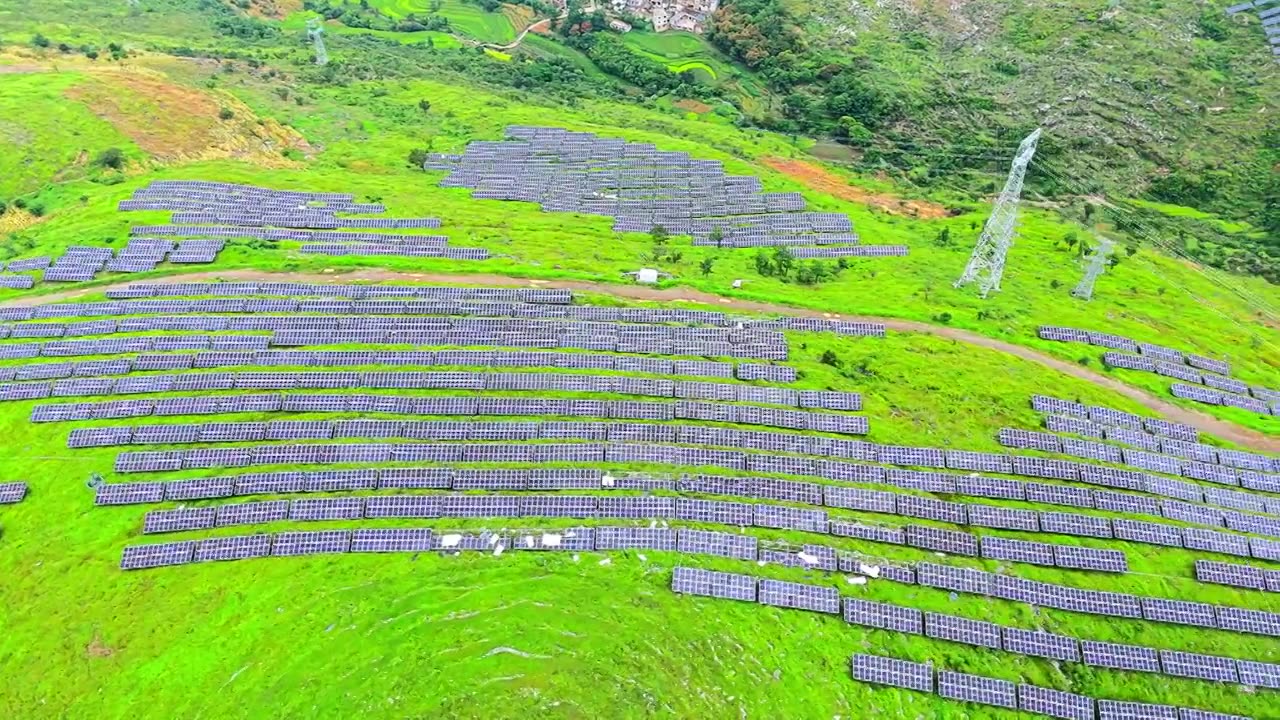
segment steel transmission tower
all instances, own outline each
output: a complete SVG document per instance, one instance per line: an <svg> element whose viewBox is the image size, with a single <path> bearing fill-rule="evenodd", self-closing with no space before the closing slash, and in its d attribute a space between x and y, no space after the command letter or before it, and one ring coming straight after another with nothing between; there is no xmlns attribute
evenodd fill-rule
<svg viewBox="0 0 1280 720"><path fill-rule="evenodd" d="M1098 247L1089 255L1085 275L1071 293L1072 296L1086 301L1091 299L1095 281L1105 270L1107 257L1113 252L1113 245L1109 240L1102 238Z"/></svg>
<svg viewBox="0 0 1280 720"><path fill-rule="evenodd" d="M953 285L958 288L977 280L981 296L985 298L993 290L999 291L1007 253L1016 231L1017 213L1026 170L1034 155L1041 130L1037 129L1022 141L1012 165L1008 178L961 277Z"/></svg>
<svg viewBox="0 0 1280 720"><path fill-rule="evenodd" d="M323 26L318 18L313 18L308 20L307 25L307 31L308 37L312 42L315 50L316 58L316 64L322 66L327 64L329 60L323 37Z"/></svg>

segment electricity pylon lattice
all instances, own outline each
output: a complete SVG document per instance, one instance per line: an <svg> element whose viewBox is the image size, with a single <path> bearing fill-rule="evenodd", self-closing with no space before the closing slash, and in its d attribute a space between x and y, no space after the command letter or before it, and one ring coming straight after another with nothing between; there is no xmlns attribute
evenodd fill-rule
<svg viewBox="0 0 1280 720"><path fill-rule="evenodd" d="M329 60L323 37L323 27L319 19L313 18L307 21L307 31L309 39L312 41L316 56L316 64L322 66L327 64Z"/></svg>
<svg viewBox="0 0 1280 720"><path fill-rule="evenodd" d="M1021 142L1005 185L998 198L962 275L953 286L959 288L976 280L982 297L986 297L990 292L999 290L1007 253L1015 234L1020 197L1027 168L1034 155L1041 130L1037 129Z"/></svg>
<svg viewBox="0 0 1280 720"><path fill-rule="evenodd" d="M1098 245L1088 257L1085 275L1071 293L1072 296L1086 301L1091 299L1096 279L1105 271L1107 257L1113 252L1113 244L1103 237Z"/></svg>

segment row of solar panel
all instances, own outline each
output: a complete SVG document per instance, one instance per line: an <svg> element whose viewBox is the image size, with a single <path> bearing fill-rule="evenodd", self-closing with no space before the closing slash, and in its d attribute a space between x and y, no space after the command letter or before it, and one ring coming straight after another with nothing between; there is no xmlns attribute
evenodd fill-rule
<svg viewBox="0 0 1280 720"><path fill-rule="evenodd" d="M22 308L4 308L0 319L27 320L41 318L82 316L223 313L294 313L264 317L225 317L198 315L194 317L132 318L119 321L120 331L138 331L157 327L170 330L189 322L207 328L273 329L329 327L352 324L365 327L432 327L447 322L453 327L499 327L514 331L538 328L561 328L580 333L604 330L625 334L654 332L642 325L677 323L732 327L732 332L751 335L764 331L799 330L857 336L884 336L883 324L789 317L766 320L737 319L718 313L698 311L654 311L638 309L442 300L245 299L224 298L199 300L159 300L47 305ZM48 336L58 336L55 323L26 323L2 326L9 335L27 325L45 325ZM478 320L454 320L450 316L471 316L489 318L513 317L523 319L477 325ZM723 337L723 330L714 333L688 328L669 328L703 337ZM85 323L67 323L62 334L86 334L73 332ZM361 315L409 315L405 318L388 317L370 318ZM533 318L576 322L529 322ZM296 313L309 314L300 319Z"/></svg>
<svg viewBox="0 0 1280 720"><path fill-rule="evenodd" d="M1269 390L1265 391L1267 400L1257 400L1256 396L1260 394L1260 388L1249 388L1254 397L1249 397L1230 392L1224 392L1193 385L1174 383L1170 389L1173 396L1205 404L1235 407L1263 415L1280 415L1280 394Z"/></svg>
<svg viewBox="0 0 1280 720"><path fill-rule="evenodd" d="M1003 446L1021 449L1031 449L1124 465L1142 470L1146 470L1224 485L1239 486L1241 471L1230 465L1218 464L1219 454L1216 449L1201 444L1163 439L1159 444L1163 454L1092 441L1082 440L1050 433L1003 428L998 432L998 440ZM1272 458L1244 453L1229 454L1230 462L1247 465L1256 470L1266 471L1271 469Z"/></svg>
<svg viewBox="0 0 1280 720"><path fill-rule="evenodd" d="M408 247L388 245L348 243L341 244L333 243L308 243L301 246L298 251L304 254L313 254L343 256L351 255L358 256L382 256L435 257L456 260L487 260L490 256L489 250L483 248L450 246L430 247Z"/></svg>
<svg viewBox="0 0 1280 720"><path fill-rule="evenodd" d="M689 376L788 383L796 381L795 369L789 366L697 360L676 360L583 352L567 353L540 351L463 350L447 351L298 351L265 350L240 352L200 351L189 353L141 354L135 357L75 362L39 363L0 367L0 382L130 374L136 372L243 366L340 367L381 365L406 366L470 366L614 370L659 375ZM818 391L801 391L800 402L811 402Z"/></svg>
<svg viewBox="0 0 1280 720"><path fill-rule="evenodd" d="M1224 361L1184 352L1154 344L1139 342L1123 337L1109 334L1064 327L1041 326L1037 332L1042 339L1069 342L1079 342L1130 353L1138 353L1153 360L1177 364L1186 364L1193 367L1224 375L1230 375L1230 365Z"/></svg>
<svg viewBox="0 0 1280 720"><path fill-rule="evenodd" d="M127 318L119 321L103 320L75 323L22 323L4 326L9 333L45 335L61 338L69 325L79 332L89 331L101 335L159 330L207 329L240 331L261 330L308 332L342 330L374 335L391 333L430 332L449 335L514 336L540 339L597 334L616 342L634 343L648 341L657 343L700 342L721 345L761 345L785 350L785 336L772 329L739 329L560 320L556 319L440 317L386 317L327 315L301 316L254 315L235 317L214 317L198 315Z"/></svg>
<svg viewBox="0 0 1280 720"><path fill-rule="evenodd" d="M1195 577L1201 582L1272 592L1280 592L1280 570L1265 569L1252 566L1204 560L1195 560Z"/></svg>
<svg viewBox="0 0 1280 720"><path fill-rule="evenodd" d="M328 426L333 437L387 437L393 432L421 439L547 439L620 440L692 444L773 452L767 459L744 455L740 465L795 475L813 475L839 481L890 484L921 491L1037 502L1164 517L1190 523L1280 538L1280 524L1276 520L1180 501L1159 501L1134 494L982 477L881 468L877 466L776 455L790 453L914 466L932 460L933 449L888 446L843 439L700 426L582 422L521 423L340 421ZM492 398L484 407L478 398L417 398L352 395L260 395L186 398L36 406L31 417L34 422L161 416L247 412L383 412L407 414L474 415L521 407L514 399ZM1246 555L1251 552L1238 536L1146 522L1115 520L1115 529L1123 539ZM75 430L68 442L81 446L136 442L131 428L88 428ZM180 426L158 426L143 437L145 442L217 442L218 431L196 434ZM539 400L531 415L584 412L607 413L611 409L598 401ZM946 450L945 465L958 469L974 469L973 453ZM1165 481L1149 475L1150 484L1126 487L1151 492L1168 492ZM654 462L678 463L676 451L654 451ZM1002 521L1025 528L1031 518L1009 516ZM1251 551L1259 557L1270 557L1270 546L1260 545ZM645 408L625 406L619 411L637 413ZM1225 497L1200 496L1226 505ZM1097 527L1096 532L1105 537L1110 528ZM231 423L215 426L231 428L243 425ZM1104 477L1111 482L1124 476Z"/></svg>
<svg viewBox="0 0 1280 720"><path fill-rule="evenodd" d="M735 344L728 342L670 339L639 335L622 337L588 334L556 336L509 332L443 332L439 330L412 330L366 331L350 329L341 334L334 330L297 331L293 330L274 331L270 335L252 334L225 335L217 339L218 346L242 350L265 349L270 346L285 347L322 346L338 344L351 345L424 345L429 346L546 349L575 349L623 353L712 358L735 358L747 360L787 360L788 352L785 344ZM124 354L153 351L208 350L215 342L207 336L170 335L166 336L137 336L96 340L69 340L23 343L0 343L0 359Z"/></svg>
<svg viewBox="0 0 1280 720"><path fill-rule="evenodd" d="M1242 682L1264 687L1280 688L1280 665L1144 647L1103 643L1040 631L1034 631L894 605L841 596L834 587L786 582L735 573L727 573L678 566L673 573L672 590L678 593L744 601L831 614L841 614L848 624L926 637L1061 662L1076 662L1098 667L1167 674L1171 676L1223 682ZM915 689L932 691L932 672L915 679ZM891 679L864 671L858 679L893 684ZM875 573L879 568L865 568Z"/></svg>
<svg viewBox="0 0 1280 720"><path fill-rule="evenodd" d="M1046 415L1068 416L1074 419L1090 422L1102 428L1120 428L1153 436L1164 437L1185 442L1199 442L1198 429L1187 425L1157 418L1148 418L1105 407L1087 405L1059 398L1042 395L1033 395L1031 402L1033 409ZM1097 434L1092 431L1080 434Z"/></svg>
<svg viewBox="0 0 1280 720"><path fill-rule="evenodd" d="M1104 353L1103 360L1108 366L1151 372L1192 383L1197 385L1173 384L1171 391L1174 396L1208 404L1233 406L1264 415L1274 415L1280 407L1280 391L1260 386L1252 386L1230 377L1230 365L1224 361L1178 351L1157 345L1136 342L1122 337L1067 328L1045 326L1040 328L1040 337L1060 341L1083 342L1120 351Z"/></svg>
<svg viewBox="0 0 1280 720"><path fill-rule="evenodd" d="M122 288L112 288L107 291L107 297L114 299L174 296L242 296L371 298L382 297L425 298L434 300L558 304L571 304L573 297L571 290L545 288L444 286L416 285L279 282L186 282L182 283L134 283Z"/></svg>
<svg viewBox="0 0 1280 720"><path fill-rule="evenodd" d="M300 372L198 373L205 386L294 388L299 387L352 387L441 388L487 390L547 390L620 393L656 397L768 404L799 408L853 411L861 410L861 395L852 392L804 390L740 383L679 380L574 373L437 371ZM128 394L171 390L179 378L190 378L193 374L181 373L120 378L76 376L92 382L84 387L82 394ZM259 355L273 361L310 353L248 351L185 355L186 365L199 360L201 368L252 364ZM493 367L521 367L515 364L492 365L493 359L509 359L499 352L448 352L424 353L431 359L453 363L475 359L477 364ZM74 367L89 363L58 363L14 368L13 377L69 378ZM671 370L694 371L706 375L724 368L733 372L733 364L695 361L675 361L664 364ZM516 361L542 363L557 360L569 362L593 357L589 355L538 353L511 354ZM88 369L111 368L103 362L126 368L129 361L95 361ZM53 391L60 396L73 395L73 385ZM649 367L648 365L623 363L624 368ZM743 373L751 376L758 371L748 369ZM173 356L160 355L162 363ZM615 358L604 356L616 366Z"/></svg>
<svg viewBox="0 0 1280 720"><path fill-rule="evenodd" d="M942 698L987 706L1014 710L1066 720L1250 720L1242 716L1190 708L1099 699L1024 683L1015 683L985 676L940 670L936 674L936 692ZM935 692L935 674L933 666L880 656L857 654L851 658L851 673L854 680L929 693ZM1199 670L1178 653L1169 652L1167 656L1160 656L1172 669L1182 671Z"/></svg>
<svg viewBox="0 0 1280 720"><path fill-rule="evenodd" d="M260 502L212 507L152 511L147 514L144 532L153 533L208 529L218 526L285 520L327 520L371 518L502 517L663 518L743 526L757 526L827 533L831 525L826 512L771 505L666 497L608 497L561 495L397 495ZM903 528L883 529L899 534L907 546L976 557L980 541L982 557L1081 570L1122 573L1128 571L1127 560L1120 551L1030 542L908 525ZM176 483L113 483L99 486L95 501L99 505L133 504L167 499L260 494L268 482L292 482L288 489L299 491L303 478L253 478L247 482L234 478L203 479ZM528 471L508 470L452 471L431 474L430 481L456 491L518 491L531 489L532 476ZM372 491L379 477L372 471L331 474L305 487ZM790 500L805 492L804 484L757 480L752 486L753 497ZM592 481L576 475L552 475L555 484L575 483L593 489L618 489L616 481L599 477ZM680 492L703 493L704 478L684 479L673 485ZM623 485L653 489L662 485L645 481ZM822 490L812 488L817 497L800 499L823 503Z"/></svg>
<svg viewBox="0 0 1280 720"><path fill-rule="evenodd" d="M1138 619L1260 635L1280 636L1280 614L1231 606L1216 605L1095 590L1089 590L970 569L920 563L916 568L917 581L921 584L959 593L975 594L1055 609L1106 616Z"/></svg>
<svg viewBox="0 0 1280 720"><path fill-rule="evenodd" d="M801 482L763 484L763 480L700 476L679 486L685 492L771 498L991 528L1122 540L1273 560L1280 559L1280 541L1228 533L1075 513L1047 512L939 500L891 493ZM708 465L748 471L799 474L787 458L730 451L704 450L660 444L637 445L616 442L601 444L541 444L296 445L178 451L122 453L117 459L118 472L145 472L290 463L390 462L411 460L517 462L647 462L680 465ZM910 527L869 529L868 539L963 555L1015 560L1082 569L1124 571L1125 557L1117 551L1069 548L1060 551L1042 544L994 539L979 544L978 537L962 531ZM329 438L336 426L318 422L290 423L83 429L72 441L79 446L123 443L132 438L147 442L176 443L197 441L204 436L214 441L254 441L266 437ZM526 438L548 426L558 440L577 429L554 424L436 423L407 424L402 433L424 439L482 440ZM809 473L842 481L865 467L835 462L814 464ZM893 482L903 472L870 467L882 474L863 473L853 481ZM365 433L362 428L377 425L369 435L384 431L377 421L352 421L339 425L342 433ZM634 441L639 437L623 425L619 437ZM522 489L509 474L502 489ZM1280 531L1264 526L1272 537L1280 537Z"/></svg>

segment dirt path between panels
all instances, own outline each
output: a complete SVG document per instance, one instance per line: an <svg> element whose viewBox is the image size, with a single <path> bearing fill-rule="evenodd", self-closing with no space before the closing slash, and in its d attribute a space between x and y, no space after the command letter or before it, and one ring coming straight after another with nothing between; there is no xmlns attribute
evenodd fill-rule
<svg viewBox="0 0 1280 720"><path fill-rule="evenodd" d="M730 298L683 287L661 289L643 286L610 284L590 281L526 279L487 274L456 275L411 273L369 269L339 274L288 274L287 281L344 283L389 281L567 289L594 292L630 299L652 301L688 301L745 311L804 317L837 317L844 320L882 323L890 330L928 334L1007 353L1117 392L1170 420L1192 426L1203 432L1254 450L1273 453L1280 452L1280 439L1218 419L1205 413L1180 407L1101 373L1032 349L965 330L902 319L834 314L754 301ZM282 274L252 270L231 270L170 276L150 282L186 282L224 280L252 281L257 280L283 281ZM111 286L101 286L53 294L27 297L0 303L4 306L23 306L77 298L131 283L124 282Z"/></svg>

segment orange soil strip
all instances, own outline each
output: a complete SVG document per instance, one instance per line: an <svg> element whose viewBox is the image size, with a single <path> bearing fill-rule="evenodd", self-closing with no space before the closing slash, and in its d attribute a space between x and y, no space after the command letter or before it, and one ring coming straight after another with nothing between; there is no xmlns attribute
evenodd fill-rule
<svg viewBox="0 0 1280 720"><path fill-rule="evenodd" d="M775 157L762 158L764 164L797 180L809 187L842 199L877 208L891 214L928 219L944 218L949 215L947 207L927 201L905 199L882 193L875 193L850 184L842 178L815 164L800 160Z"/></svg>

